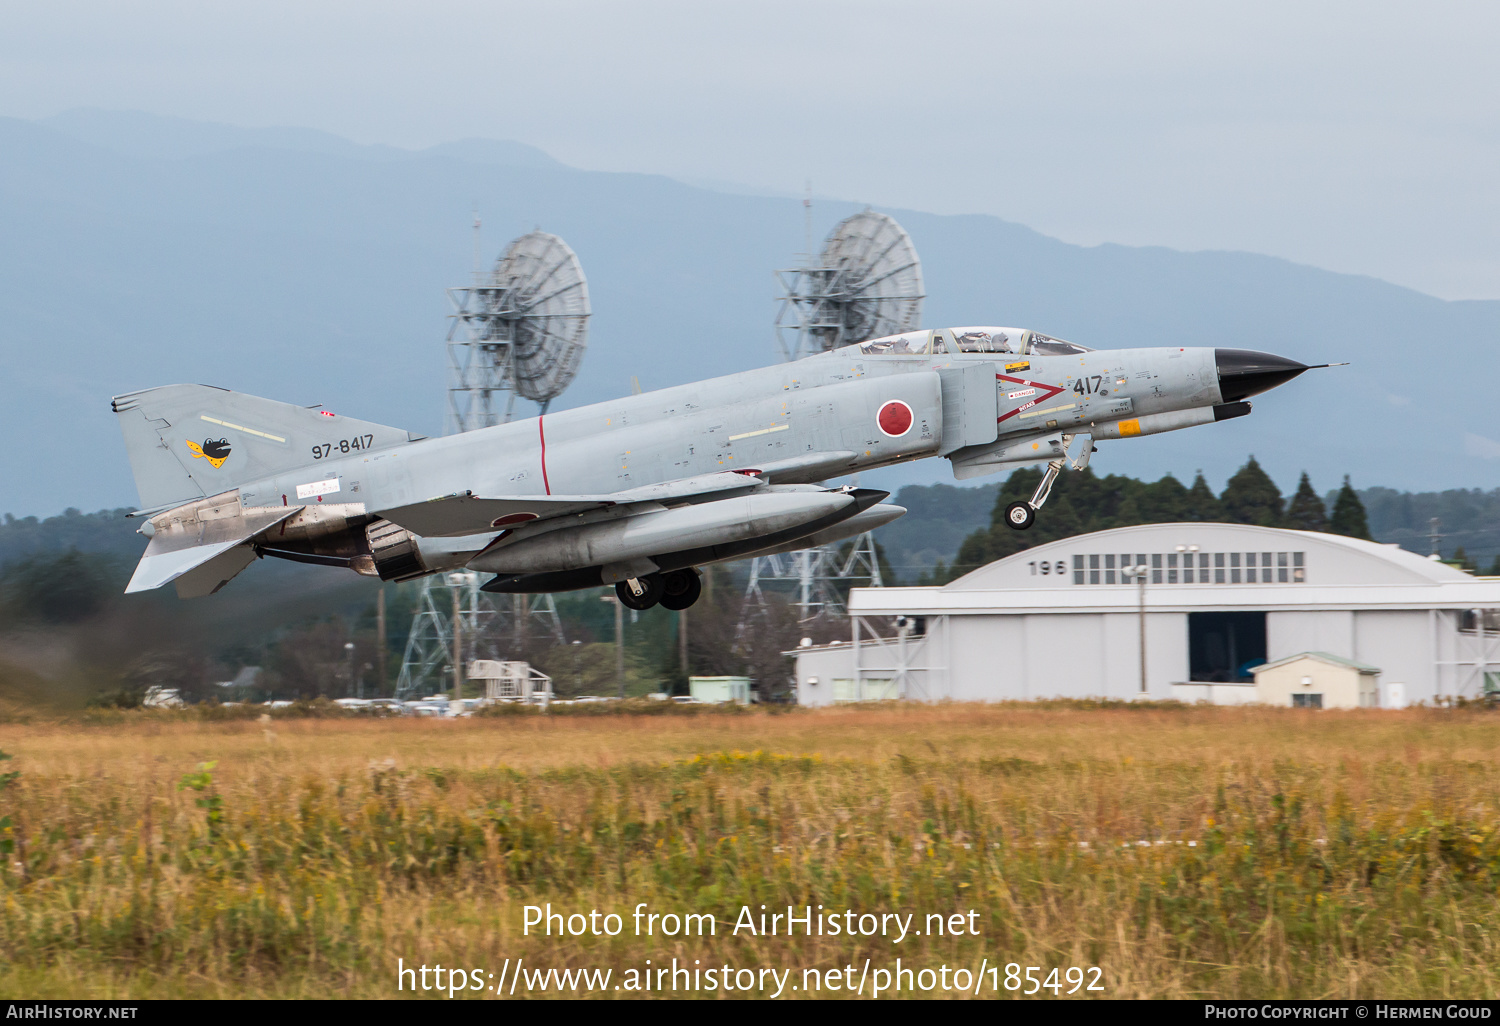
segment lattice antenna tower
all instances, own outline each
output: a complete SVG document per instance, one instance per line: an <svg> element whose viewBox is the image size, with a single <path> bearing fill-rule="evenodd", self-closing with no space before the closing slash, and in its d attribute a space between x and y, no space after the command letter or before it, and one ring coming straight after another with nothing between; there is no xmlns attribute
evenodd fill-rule
<svg viewBox="0 0 1500 1026"><path fill-rule="evenodd" d="M561 238L538 230L513 240L489 272L477 268L480 221L474 218L476 266L472 283L446 290L452 309L446 342L449 356L448 433L475 430L511 421L517 397L536 403L542 414L575 377L587 343L587 328L591 310L586 279L575 253ZM496 609L493 597L479 589L477 574L432 575L423 579L396 691L401 698L452 686L454 591L458 591L458 621L463 660L502 657L503 648L519 659L533 630L550 635L560 644L565 640L552 595L513 595L508 609Z"/></svg>
<svg viewBox="0 0 1500 1026"><path fill-rule="evenodd" d="M775 271L781 294L775 325L778 344L785 360L792 361L872 339L917 329L925 296L919 258L907 232L891 217L867 209L840 222L826 238L821 252L814 258L809 241L803 266ZM753 559L740 629L764 606L766 585L784 591L787 582L795 582L795 603L804 622L845 613L840 586L862 580L877 588L884 585L871 533L857 535L849 553L841 559L834 545ZM810 192L804 203L810 232Z"/></svg>

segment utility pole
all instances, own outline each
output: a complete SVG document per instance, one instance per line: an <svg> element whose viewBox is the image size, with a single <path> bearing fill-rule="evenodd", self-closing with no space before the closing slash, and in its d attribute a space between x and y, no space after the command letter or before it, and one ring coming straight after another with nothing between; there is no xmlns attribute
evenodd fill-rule
<svg viewBox="0 0 1500 1026"><path fill-rule="evenodd" d="M377 645L378 681L377 689L378 695L383 696L387 683L386 599L383 582L377 593Z"/></svg>
<svg viewBox="0 0 1500 1026"><path fill-rule="evenodd" d="M1147 575L1149 568L1144 562L1133 567L1130 572L1135 576L1138 587L1139 655L1139 695L1144 696L1148 693L1147 678L1146 592Z"/></svg>
<svg viewBox="0 0 1500 1026"><path fill-rule="evenodd" d="M678 615L678 651L681 675L685 678L689 675L688 648L688 615L687 610L679 610Z"/></svg>
<svg viewBox="0 0 1500 1026"><path fill-rule="evenodd" d="M453 605L452 614L453 638L453 651L452 655L454 688L454 701L459 702L462 697L462 629L460 587L456 585L451 588Z"/></svg>
<svg viewBox="0 0 1500 1026"><path fill-rule="evenodd" d="M615 594L606 593L600 597L601 601L614 604L614 619L616 658L616 672L618 692L618 697L623 700L625 696L625 669L623 623L623 605Z"/></svg>
<svg viewBox="0 0 1500 1026"><path fill-rule="evenodd" d="M623 700L626 696L625 677L625 656L623 630L623 604L615 596L614 605L616 652L616 670L618 686L618 697Z"/></svg>

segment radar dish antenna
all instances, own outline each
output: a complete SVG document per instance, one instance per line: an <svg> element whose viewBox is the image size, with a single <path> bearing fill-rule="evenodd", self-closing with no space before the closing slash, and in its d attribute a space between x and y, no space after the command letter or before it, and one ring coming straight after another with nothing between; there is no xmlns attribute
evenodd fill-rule
<svg viewBox="0 0 1500 1026"><path fill-rule="evenodd" d="M478 272L472 285L447 290L453 310L448 340L451 375L448 416L450 431L467 431L510 421L517 396L537 403L542 413L576 376L587 342L587 328L591 310L586 279L576 254L560 237L536 230L513 241L489 272Z"/></svg>
<svg viewBox="0 0 1500 1026"><path fill-rule="evenodd" d="M841 221L826 239L821 253L802 267L775 272L783 292L776 322L777 337L784 357L790 361L871 339L913 330L919 326L924 290L920 262L908 233L887 214L866 210Z"/></svg>

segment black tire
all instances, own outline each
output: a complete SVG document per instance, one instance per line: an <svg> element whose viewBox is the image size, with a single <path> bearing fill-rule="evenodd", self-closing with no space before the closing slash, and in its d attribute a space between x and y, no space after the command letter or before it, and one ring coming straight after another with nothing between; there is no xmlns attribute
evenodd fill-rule
<svg viewBox="0 0 1500 1026"><path fill-rule="evenodd" d="M654 606L660 601L664 588L661 575L653 574L636 579L644 589L640 595L635 595L627 581L619 582L615 587L618 599L626 608L643 611Z"/></svg>
<svg viewBox="0 0 1500 1026"><path fill-rule="evenodd" d="M1015 530L1028 530L1034 522L1036 511L1025 501L1016 501L1007 506L1005 513L1005 521L1009 527Z"/></svg>
<svg viewBox="0 0 1500 1026"><path fill-rule="evenodd" d="M699 576L693 569L682 569L662 575L664 590L659 602L663 608L676 611L690 608L702 594L702 584Z"/></svg>

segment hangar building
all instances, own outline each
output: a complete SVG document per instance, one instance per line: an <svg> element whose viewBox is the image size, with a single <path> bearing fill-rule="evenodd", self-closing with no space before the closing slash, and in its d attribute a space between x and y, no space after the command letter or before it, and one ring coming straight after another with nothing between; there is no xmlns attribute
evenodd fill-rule
<svg viewBox="0 0 1500 1026"><path fill-rule="evenodd" d="M1374 703L1388 706L1460 696L1478 698L1500 675L1500 578L1480 578L1396 547L1329 534L1229 524L1177 523L1111 529L1042 545L987 565L942 587L855 588L850 595L851 641L797 649L797 700L808 705L881 698L980 700L1080 697L1253 701L1253 670L1306 653L1322 653L1378 673ZM1144 566L1141 585L1131 571Z"/></svg>

